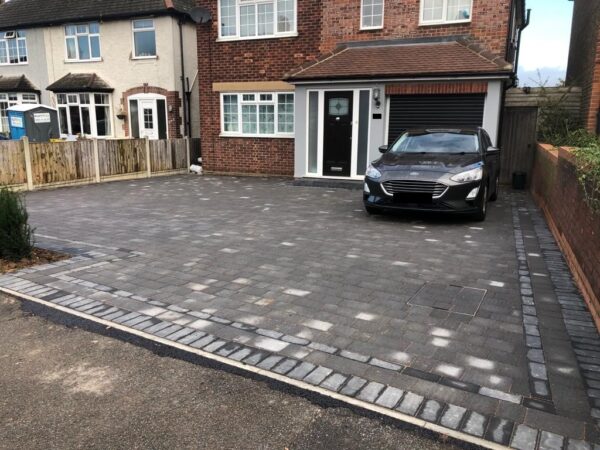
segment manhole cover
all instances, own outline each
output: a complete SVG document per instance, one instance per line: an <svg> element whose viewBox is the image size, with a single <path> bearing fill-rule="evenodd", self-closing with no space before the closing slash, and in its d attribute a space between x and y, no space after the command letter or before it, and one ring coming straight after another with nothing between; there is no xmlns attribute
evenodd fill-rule
<svg viewBox="0 0 600 450"><path fill-rule="evenodd" d="M433 283L426 283L422 287L408 302L409 305L426 307L444 310L455 313L474 316L479 308L488 290L464 286L448 285Z"/></svg>

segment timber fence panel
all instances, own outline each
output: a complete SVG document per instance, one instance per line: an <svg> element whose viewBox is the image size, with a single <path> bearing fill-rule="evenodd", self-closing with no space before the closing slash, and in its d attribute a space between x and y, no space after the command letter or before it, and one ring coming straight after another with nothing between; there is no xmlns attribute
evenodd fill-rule
<svg viewBox="0 0 600 450"><path fill-rule="evenodd" d="M0 141L0 185L22 185L27 183L27 180L23 145L21 141Z"/></svg>
<svg viewBox="0 0 600 450"><path fill-rule="evenodd" d="M34 186L90 180L94 178L95 174L93 148L93 141L76 141L78 142L40 143L29 143L30 150L33 181Z"/></svg>
<svg viewBox="0 0 600 450"><path fill-rule="evenodd" d="M99 140L98 144L100 173L101 177L106 177L120 175L133 174L146 171L147 164L145 152L145 145L144 140L138 139L126 139L122 140Z"/></svg>

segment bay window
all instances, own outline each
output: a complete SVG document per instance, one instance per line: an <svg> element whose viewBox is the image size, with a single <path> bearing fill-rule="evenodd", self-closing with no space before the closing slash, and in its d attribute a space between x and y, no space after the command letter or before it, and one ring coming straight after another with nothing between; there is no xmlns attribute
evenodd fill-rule
<svg viewBox="0 0 600 450"><path fill-rule="evenodd" d="M222 107L222 135L234 136L285 137L293 137L294 129L294 93L232 93L222 95L221 99Z"/></svg>
<svg viewBox="0 0 600 450"><path fill-rule="evenodd" d="M100 60L101 56L100 47L100 25L96 21L88 24L68 25L65 28L65 38L68 61L87 61Z"/></svg>
<svg viewBox="0 0 600 450"><path fill-rule="evenodd" d="M421 0L421 24L440 24L451 23L470 22L472 13L472 0Z"/></svg>
<svg viewBox="0 0 600 450"><path fill-rule="evenodd" d="M110 95L103 93L61 93L57 95L57 101L61 135L76 135L98 137L107 137L112 136L112 123L111 118Z"/></svg>
<svg viewBox="0 0 600 450"><path fill-rule="evenodd" d="M28 63L28 57L26 37L26 32L22 30L17 31L12 31L0 32L0 65L24 64Z"/></svg>
<svg viewBox="0 0 600 450"><path fill-rule="evenodd" d="M220 20L219 37L223 39L247 39L267 37L280 37L295 35L296 29L296 0L219 0L219 16Z"/></svg>

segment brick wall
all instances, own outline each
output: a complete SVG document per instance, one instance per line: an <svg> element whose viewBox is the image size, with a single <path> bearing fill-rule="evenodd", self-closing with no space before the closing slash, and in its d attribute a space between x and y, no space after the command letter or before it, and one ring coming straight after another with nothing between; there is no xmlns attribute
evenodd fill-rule
<svg viewBox="0 0 600 450"><path fill-rule="evenodd" d="M504 57L507 43L511 0L477 0L473 2L472 22L465 24L425 26L419 26L420 0L385 1L384 28L379 30L360 31L360 0L325 0L323 8L323 29L320 50L324 52L331 51L339 42L380 39L434 37L456 35L470 35L485 46L492 52Z"/></svg>
<svg viewBox="0 0 600 450"><path fill-rule="evenodd" d="M144 85L130 89L124 92L122 96L122 100L123 110L126 117L123 123L123 128L126 136L129 137L129 116L128 111L129 103L128 98L133 95L147 93L162 95L166 97L167 101L168 135L169 138L181 138L182 136L181 130L182 120L180 112L180 109L182 105L180 96L178 91L168 91L165 89L157 87Z"/></svg>
<svg viewBox="0 0 600 450"><path fill-rule="evenodd" d="M600 35L598 31L600 24L600 3L588 0L575 0L573 17L571 43L566 81L568 85L582 87L581 119L584 125L588 130L592 131L596 130L596 116L600 107Z"/></svg>
<svg viewBox="0 0 600 450"><path fill-rule="evenodd" d="M577 178L572 154L566 149L556 149L546 145L539 145L536 154L532 177L531 190L538 205L543 209L550 227L564 254L593 315L597 325L600 327L600 214L593 214L586 204Z"/></svg>
<svg viewBox="0 0 600 450"><path fill-rule="evenodd" d="M210 25L200 26L198 34L199 80L202 151L205 170L216 172L247 173L258 173L284 175L293 175L294 161L294 139L242 138L220 137L220 98L218 93L212 91L212 83L217 82L244 81L279 81L289 69L298 66L317 57L321 25L320 0L300 0L298 4L298 37L227 42L216 42L218 35L218 21L213 21ZM217 0L199 0L198 4L211 10L213 17L218 17Z"/></svg>
<svg viewBox="0 0 600 450"><path fill-rule="evenodd" d="M321 54L329 51L342 42L361 40L428 37L468 34L495 53L505 56L511 0L474 0L473 21L468 24L419 27L419 0L385 1L385 29L377 31L360 31L360 10L361 0L298 0L297 37L218 42L218 19L207 25L200 25L198 29L198 42L200 105L200 120L203 158L206 170L216 172L293 174L294 139L234 138L220 136L220 94L213 91L213 82L274 81L281 80L284 74L294 68L315 59ZM218 0L198 0L198 5L209 9L215 19L219 16Z"/></svg>
<svg viewBox="0 0 600 450"><path fill-rule="evenodd" d="M487 93L488 86L488 82L439 82L437 83L412 83L392 84L386 85L386 95L412 95L435 94L468 94Z"/></svg>

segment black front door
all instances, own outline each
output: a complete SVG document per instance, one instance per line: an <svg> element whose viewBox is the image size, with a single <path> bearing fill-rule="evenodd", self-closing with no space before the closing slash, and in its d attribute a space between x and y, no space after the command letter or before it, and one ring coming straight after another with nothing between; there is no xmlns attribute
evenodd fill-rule
<svg viewBox="0 0 600 450"><path fill-rule="evenodd" d="M330 176L350 176L351 168L352 138L353 96L353 91L345 91L341 92L325 92L325 115L323 153L323 175Z"/></svg>

